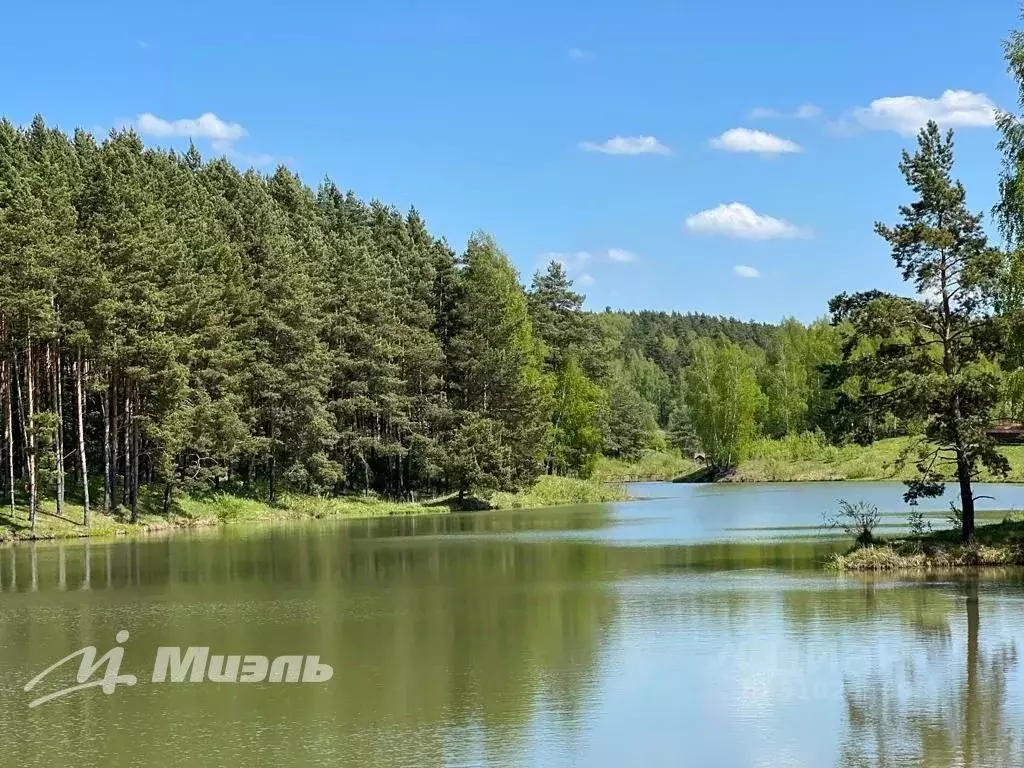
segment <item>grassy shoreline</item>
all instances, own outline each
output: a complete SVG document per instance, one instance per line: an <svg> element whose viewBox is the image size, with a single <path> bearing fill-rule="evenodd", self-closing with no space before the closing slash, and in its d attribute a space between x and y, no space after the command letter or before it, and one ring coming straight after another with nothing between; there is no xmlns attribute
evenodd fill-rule
<svg viewBox="0 0 1024 768"><path fill-rule="evenodd" d="M826 444L810 433L777 440L760 440L755 442L739 465L719 475L712 475L707 469L691 462L691 473L674 478L677 482L709 482L734 483L859 481L864 482L902 481L916 475L913 459L901 466L899 462L900 454L914 443L914 438L902 437L880 440L867 446L853 445L836 446ZM981 476L980 481L1018 483L1024 483L1024 446L1005 446L1000 449L1011 463L1008 477Z"/></svg>
<svg viewBox="0 0 1024 768"><path fill-rule="evenodd" d="M697 463L674 452L647 450L639 458L633 461L604 456L599 457L592 479L604 483L618 483L652 481L673 481L698 469Z"/></svg>
<svg viewBox="0 0 1024 768"><path fill-rule="evenodd" d="M259 500L223 493L201 498L183 497L176 499L171 515L165 516L148 510L158 507L155 499L142 499L137 523L130 523L126 514L107 515L93 510L90 528L82 526L80 507L69 501L63 517L57 515L55 503L52 499L41 499L35 534L29 528L28 511L25 506L16 506L13 516L9 507L0 508L0 544L29 541L138 535L239 524L272 524L285 521L360 519L395 516L432 515L474 510L493 510L619 501L627 498L624 486L595 481L560 477L542 477L531 488L515 493L497 493L487 499L473 498L460 502L455 495L416 502L389 501L373 497L353 496L330 498L285 494L272 506Z"/></svg>
<svg viewBox="0 0 1024 768"><path fill-rule="evenodd" d="M912 535L890 541L878 540L873 544L856 548L844 554L833 554L826 564L829 569L837 571L950 570L997 566L1024 566L1024 519L1015 514L997 523L977 525L975 542L968 544L961 543L958 530L939 530L920 535Z"/></svg>

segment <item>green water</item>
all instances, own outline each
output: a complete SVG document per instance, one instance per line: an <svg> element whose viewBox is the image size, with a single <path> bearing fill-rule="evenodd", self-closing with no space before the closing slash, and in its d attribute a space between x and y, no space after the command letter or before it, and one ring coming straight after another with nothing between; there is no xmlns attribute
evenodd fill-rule
<svg viewBox="0 0 1024 768"><path fill-rule="evenodd" d="M702 766L1024 766L1024 687L1016 640L1024 635L1024 574L1013 570L931 578L836 576L819 569L825 555L846 545L821 535L820 514L840 497L871 500L894 514L901 509L899 485L820 484L754 487L639 485L632 490L648 499L615 505L235 529L144 540L39 545L0 549L0 766ZM154 683L149 679L157 646L209 646L220 654L317 655L335 670L329 683ZM58 659L86 645L108 650L119 630L129 630L121 672L138 676L136 686L82 691L30 709L25 683ZM987 509L1024 507L1024 487L992 486ZM46 680L47 691L73 684L77 663Z"/></svg>

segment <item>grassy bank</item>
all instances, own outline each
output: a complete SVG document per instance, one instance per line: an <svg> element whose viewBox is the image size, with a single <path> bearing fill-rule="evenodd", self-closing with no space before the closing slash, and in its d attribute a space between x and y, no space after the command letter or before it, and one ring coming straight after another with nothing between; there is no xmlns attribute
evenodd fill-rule
<svg viewBox="0 0 1024 768"><path fill-rule="evenodd" d="M676 452L645 450L639 459L631 461L602 456L597 463L593 478L596 482L611 483L619 483L641 481L670 481L691 474L700 467L694 462Z"/></svg>
<svg viewBox="0 0 1024 768"><path fill-rule="evenodd" d="M827 444L811 434L789 436L779 440L759 440L752 445L743 461L736 467L717 479L721 482L798 482L854 480L867 481L900 480L911 478L916 474L913 461L909 461L901 468L898 461L902 451L916 442L914 438L904 437L881 440L867 446L852 445L836 446ZM1007 479L982 476L981 480L1000 480L1012 482L1024 482L1024 446L1007 446L1001 449L1010 461L1011 471ZM708 479L696 472L691 480Z"/></svg>
<svg viewBox="0 0 1024 768"><path fill-rule="evenodd" d="M606 483L595 480L582 480L564 477L544 476L530 489L516 493L497 493L490 500L490 505L496 509L511 509L620 501L628 498L624 486L619 483Z"/></svg>
<svg viewBox="0 0 1024 768"><path fill-rule="evenodd" d="M57 516L55 501L48 499L41 500L35 534L30 530L27 506L16 506L13 516L9 507L0 508L0 542L39 539L74 538L87 536L110 537L230 524L265 523L294 520L365 518L404 515L442 514L465 509L505 509L614 501L626 498L624 486L562 477L542 477L531 488L515 493L498 493L486 499L473 498L460 502L456 495L415 502L397 502L363 495L329 498L284 493L274 506L257 499L224 493L200 497L178 497L169 515L158 514L162 500L155 495L141 497L138 523L130 523L126 514L107 515L94 511L89 529L82 526L81 507L69 500L63 516Z"/></svg>
<svg viewBox="0 0 1024 768"><path fill-rule="evenodd" d="M977 526L975 543L966 545L959 541L959 531L943 530L891 541L879 541L872 545L857 548L845 554L833 554L828 563L830 568L840 571L936 570L992 566L1024 566L1024 518L1018 514L1006 518L1002 522Z"/></svg>

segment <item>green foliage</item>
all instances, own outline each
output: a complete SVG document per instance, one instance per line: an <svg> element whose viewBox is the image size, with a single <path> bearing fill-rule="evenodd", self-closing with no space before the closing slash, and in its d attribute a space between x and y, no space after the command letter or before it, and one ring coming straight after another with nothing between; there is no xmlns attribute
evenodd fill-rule
<svg viewBox="0 0 1024 768"><path fill-rule="evenodd" d="M575 478L552 476L541 476L531 488L517 493L497 493L491 498L490 505L497 509L528 508L547 506L605 503L624 500L626 497L625 490L620 484L607 484Z"/></svg>
<svg viewBox="0 0 1024 768"><path fill-rule="evenodd" d="M539 272L534 275L528 298L530 312L537 335L547 348L546 370L554 372L562 370L571 356L581 366L586 376L592 380L602 379L607 373L609 361L605 348L601 327L593 315L583 312L584 297L572 290L572 282L566 274L563 266L557 262L551 262L544 273Z"/></svg>
<svg viewBox="0 0 1024 768"><path fill-rule="evenodd" d="M874 541L873 532L880 522L881 516L877 506L863 501L854 503L840 499L838 512L824 513L826 527L842 529L847 536L854 538L857 546L861 547L871 545Z"/></svg>
<svg viewBox="0 0 1024 768"><path fill-rule="evenodd" d="M656 440L657 424L653 407L634 387L630 378L621 369L612 376L608 386L606 403L602 415L602 431L604 435L604 450L607 455L630 460L638 458L643 450L653 446Z"/></svg>
<svg viewBox="0 0 1024 768"><path fill-rule="evenodd" d="M542 371L545 354L544 345L534 334L525 296L514 268L491 237L479 234L471 238L460 273L456 328L452 341L451 386L456 407L485 416L494 428L496 441L507 453L511 480L517 485L530 484L540 471L543 455L543 438L549 420L550 381Z"/></svg>
<svg viewBox="0 0 1024 768"><path fill-rule="evenodd" d="M692 419L693 429L710 466L719 470L734 467L744 456L757 432L756 416L764 404L764 398L747 353L734 343L726 341L717 344L708 340L701 340L693 345L693 364L686 370L685 385L685 402Z"/></svg>
<svg viewBox="0 0 1024 768"><path fill-rule="evenodd" d="M636 460L630 461L604 456L598 459L591 479L598 482L663 481L671 481L694 472L699 467L696 463L673 451L644 450Z"/></svg>
<svg viewBox="0 0 1024 768"><path fill-rule="evenodd" d="M395 503L447 494L480 494L529 488L540 474L674 478L693 471L689 455L705 452L712 467L759 479L799 475L869 477L900 471L880 464L888 448L862 450L848 443L913 432L939 445L964 445L964 458L988 478L1002 466L983 436L992 414L1015 419L1022 410L1024 347L1024 259L993 254L963 203L962 189L948 180L952 149L930 133L928 151L905 159L905 171L923 201L905 209L903 226L880 229L892 242L899 267L931 297L941 285L933 253L953 247L968 264L950 295L954 374L948 377L937 354L937 307L879 294L845 295L833 303L834 324L785 320L778 326L689 313L588 311L560 264L550 264L525 291L510 260L491 236L474 234L461 254L430 233L419 212L361 200L327 179L314 191L283 166L270 175L240 171L223 159L205 162L193 146L183 153L145 147L134 131L117 131L100 142L81 130L68 137L37 119L28 128L0 122L0 433L12 438L0 453L4 499L38 510L41 497L85 499L86 477L109 519L126 506L134 518L231 489L280 509L283 498L377 498ZM936 463L927 466L916 493L931 492L948 472ZM939 407L956 396L961 410L956 419Z"/></svg>
<svg viewBox="0 0 1024 768"><path fill-rule="evenodd" d="M991 362L1001 348L991 292L1002 262L988 245L981 227L981 216L968 212L964 187L952 179L953 157L952 131L943 135L933 121L919 133L917 153L905 152L899 167L918 200L900 208L901 222L893 227L877 224L876 231L890 244L894 261L903 278L915 287L919 300L874 292L836 297L830 305L836 322L848 322L853 332L844 350L847 372L875 384L875 389L862 393L858 403L865 411L888 411L907 421L920 421L930 449L916 458L917 476L908 482L907 501L941 495L945 486L942 465L953 466L960 486L965 540L974 535L974 501L971 484L983 467L992 473L1005 475L1010 467L987 433L999 401L1000 381ZM877 339L873 353L857 355L857 343L864 339Z"/></svg>
<svg viewBox="0 0 1024 768"><path fill-rule="evenodd" d="M583 478L591 476L602 447L602 437L598 420L602 402L600 389L590 381L574 358L570 357L558 375L554 396L549 458L550 467L555 474L567 474Z"/></svg>

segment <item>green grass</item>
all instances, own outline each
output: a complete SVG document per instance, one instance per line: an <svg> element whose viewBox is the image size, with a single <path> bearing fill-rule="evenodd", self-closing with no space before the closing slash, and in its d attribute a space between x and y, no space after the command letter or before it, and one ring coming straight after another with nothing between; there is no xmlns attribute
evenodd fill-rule
<svg viewBox="0 0 1024 768"><path fill-rule="evenodd" d="M191 516L174 513L167 517L144 511L140 512L137 523L131 523L125 514L108 515L93 510L89 529L83 526L81 508L70 504L66 507L64 516L57 516L55 502L51 500L41 500L34 534L31 530L27 506L16 506L13 515L9 506L0 509L0 542L37 539L72 538L87 536L109 537L145 533L176 528L188 528L214 525L218 522L215 517L204 515Z"/></svg>
<svg viewBox="0 0 1024 768"><path fill-rule="evenodd" d="M763 439L755 441L740 464L720 479L725 482L799 482L841 480L877 481L909 479L916 474L913 456L900 468L898 460L902 451L916 443L917 438L905 437L883 439L865 447L853 444L841 446L830 445L814 434L806 433L777 440ZM1005 478L995 477L984 472L979 479L993 481L1024 482L1024 446L1005 446L1001 449L1010 461L1010 474Z"/></svg>
<svg viewBox="0 0 1024 768"><path fill-rule="evenodd" d="M856 548L844 554L833 554L828 563L829 568L840 571L917 570L939 570L986 566L1024 566L1024 520L1019 513L1012 513L1001 522L976 526L976 541L968 545L961 542L958 531L947 529L890 541L879 540L872 545Z"/></svg>
<svg viewBox="0 0 1024 768"><path fill-rule="evenodd" d="M490 500L492 507L499 509L513 509L576 504L603 503L623 500L628 497L622 484L608 484L596 481L554 476L544 476L539 479L531 489L514 493L497 493Z"/></svg>
<svg viewBox="0 0 1024 768"><path fill-rule="evenodd" d="M88 536L110 537L186 528L206 527L231 524L259 524L293 520L334 519L440 514L461 510L499 508L521 508L615 501L626 498L624 487L587 480L544 476L532 488L516 493L498 493L486 499L468 498L461 501L454 495L416 502L391 501L368 495L357 495L327 498L290 493L283 493L275 505L249 497L227 493L218 493L200 497L176 496L169 516L160 515L162 499L157 493L141 495L138 523L130 523L127 510L119 509L112 516L93 511L90 528L83 527L81 505L69 499L63 516L57 516L53 499L42 499L34 533L30 529L27 505L17 505L12 516L10 507L0 507L0 542L39 539L72 538Z"/></svg>
<svg viewBox="0 0 1024 768"><path fill-rule="evenodd" d="M691 473L699 467L696 463L676 452L648 450L644 452L635 462L603 456L599 458L592 480L599 482L611 482L618 483L636 481L669 481Z"/></svg>
<svg viewBox="0 0 1024 768"><path fill-rule="evenodd" d="M189 517L212 518L221 523L251 523L295 519L320 519L354 517L378 517L398 515L427 514L450 510L446 503L451 497L423 502L395 502L371 496L320 497L287 493L281 495L276 504L272 506L263 501L223 493L199 499L186 497L180 500L179 506Z"/></svg>

